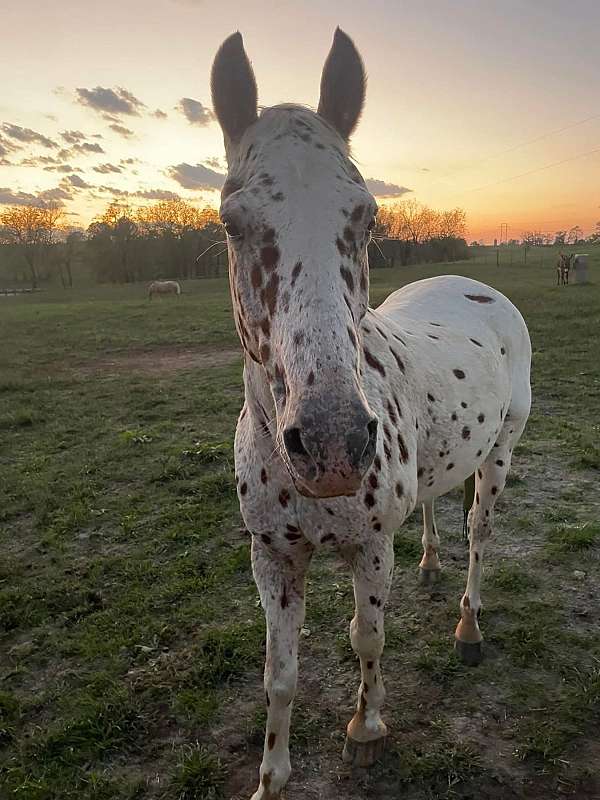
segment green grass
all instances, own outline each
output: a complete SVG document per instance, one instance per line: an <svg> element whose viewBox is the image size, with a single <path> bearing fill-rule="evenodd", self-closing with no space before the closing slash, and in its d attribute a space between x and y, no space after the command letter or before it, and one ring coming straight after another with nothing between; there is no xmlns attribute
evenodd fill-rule
<svg viewBox="0 0 600 800"><path fill-rule="evenodd" d="M0 796L20 800L181 800L249 797L256 786L265 715L262 684L265 626L250 568L249 543L238 512L233 472L232 437L243 396L241 366L225 281L190 282L179 300L148 305L142 286L77 288L69 292L54 290L3 300L0 323L0 487ZM483 261L372 272L372 299L377 302L403 283L447 271L480 278L507 293L523 312L532 334L534 407L527 431L515 455L516 471L499 503L497 535L486 553L482 593L486 662L471 671L457 662L452 647L468 556L460 537L461 503L458 492L438 505L443 573L438 585L426 590L416 584L422 524L417 512L395 539L396 572L386 622L385 675L390 743L383 763L368 773L347 777L338 760L344 728L356 699L359 671L347 637L353 602L350 574L331 553L317 556L308 582L299 689L292 732L293 777L288 796L340 796L345 783L354 798L407 795L410 799L488 797L520 795L524 779L533 798L555 796L561 786L584 799L600 792L590 768L598 720L599 594L598 502L600 375L594 346L600 322L600 283L556 289L550 254L547 266L500 266ZM591 275L600 270L600 253L592 254ZM150 366L158 353L164 366Z"/></svg>
<svg viewBox="0 0 600 800"><path fill-rule="evenodd" d="M548 535L548 551L554 554L572 553L589 550L596 544L600 535L600 522L587 522L578 524L563 525L558 528L551 530Z"/></svg>

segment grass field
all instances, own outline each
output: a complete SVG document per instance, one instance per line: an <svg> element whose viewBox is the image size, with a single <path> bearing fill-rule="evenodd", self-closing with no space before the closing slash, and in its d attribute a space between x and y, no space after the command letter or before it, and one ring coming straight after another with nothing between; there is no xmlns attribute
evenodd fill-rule
<svg viewBox="0 0 600 800"><path fill-rule="evenodd" d="M249 546L241 528L233 479L232 438L242 398L240 356L224 280L186 284L183 296L148 304L142 286L102 287L0 299L0 797L21 800L248 799L255 787L262 746L264 716L262 681L264 624L249 566ZM379 271L371 275L374 304L403 283L445 271L481 278L508 294L524 314L532 334L534 408L498 509L496 536L488 551L483 591L486 662L469 669L456 662L451 645L467 568L467 550L461 539L462 510L458 491L440 501L438 519L442 540L443 579L432 591L417 586L421 511L415 512L397 536L394 583L386 621L387 643L383 663L388 693L385 716L391 732L385 759L371 771L349 770L340 762L345 726L352 713L360 675L347 639L353 598L349 574L331 553L318 554L312 566L301 652L301 675L292 728L293 773L287 800L394 798L600 798L600 357L600 251L591 262L592 285L557 288L551 266L498 267L475 260L455 265Z"/></svg>

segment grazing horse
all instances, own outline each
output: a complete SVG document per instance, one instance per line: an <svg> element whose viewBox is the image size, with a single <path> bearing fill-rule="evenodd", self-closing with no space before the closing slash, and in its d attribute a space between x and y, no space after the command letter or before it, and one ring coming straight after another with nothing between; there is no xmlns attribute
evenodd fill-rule
<svg viewBox="0 0 600 800"><path fill-rule="evenodd" d="M251 537L252 567L267 622L267 647L264 679L267 719L260 782L252 800L278 799L291 771L288 746L291 709L297 683L298 640L305 613L304 588L306 571L316 548L334 547L352 568L356 611L350 625L350 641L360 661L361 676L356 713L348 725L343 758L354 765L368 766L381 755L386 729L380 713L385 696L379 661L384 647L384 611L393 576L393 532L419 503L424 509L422 576L430 581L440 573L439 540L434 518L434 499L475 475L475 492L468 518L470 553L468 577L455 636L458 655L469 664L481 659L480 588L484 548L493 528L494 505L503 490L514 448L524 428L530 410L530 340L521 314L502 294L484 284L463 277L445 276L418 281L390 295L376 310L368 307L369 276L367 250L377 206L349 155L348 141L362 110L365 87L363 63L351 40L338 29L323 71L318 112L289 103L257 111L257 84L239 32L224 41L211 69L213 107L224 134L228 166L220 213L228 238L231 289L236 326L243 347L245 398L235 434L236 483L242 515Z"/></svg>
<svg viewBox="0 0 600 800"><path fill-rule="evenodd" d="M151 283L148 288L148 296L150 301L154 294L175 294L179 296L181 293L181 289L180 284L176 281L166 281L158 280Z"/></svg>
<svg viewBox="0 0 600 800"><path fill-rule="evenodd" d="M557 285L568 285L569 281L569 273L575 257L575 254L567 255L561 252L558 257L557 264Z"/></svg>

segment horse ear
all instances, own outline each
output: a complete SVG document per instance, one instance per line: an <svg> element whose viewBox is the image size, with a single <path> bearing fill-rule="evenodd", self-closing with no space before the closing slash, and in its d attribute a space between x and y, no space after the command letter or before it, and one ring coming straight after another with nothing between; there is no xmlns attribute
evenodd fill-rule
<svg viewBox="0 0 600 800"><path fill-rule="evenodd" d="M335 32L332 46L324 66L321 80L318 113L335 127L342 137L348 140L360 117L364 103L366 84L366 75L361 57L351 39L338 27Z"/></svg>
<svg viewBox="0 0 600 800"><path fill-rule="evenodd" d="M226 138L235 143L239 141L246 130L257 118L257 87L253 70L245 51L241 34L237 32L230 36L223 42L214 59L211 74L211 83L212 101L215 114Z"/></svg>

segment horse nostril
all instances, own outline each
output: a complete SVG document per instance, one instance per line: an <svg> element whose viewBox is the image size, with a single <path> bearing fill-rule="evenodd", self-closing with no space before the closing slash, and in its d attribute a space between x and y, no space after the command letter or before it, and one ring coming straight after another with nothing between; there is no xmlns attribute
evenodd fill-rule
<svg viewBox="0 0 600 800"><path fill-rule="evenodd" d="M304 446L299 428L289 428L283 431L283 440L288 454L293 455L308 457L309 453Z"/></svg>
<svg viewBox="0 0 600 800"><path fill-rule="evenodd" d="M365 427L356 429L347 435L347 450L351 464L357 469L363 461L372 459L375 451L378 424L377 419L373 418Z"/></svg>
<svg viewBox="0 0 600 800"><path fill-rule="evenodd" d="M377 418L374 418L367 424L367 428L369 437L367 447L368 448L375 446L377 441L378 422Z"/></svg>

